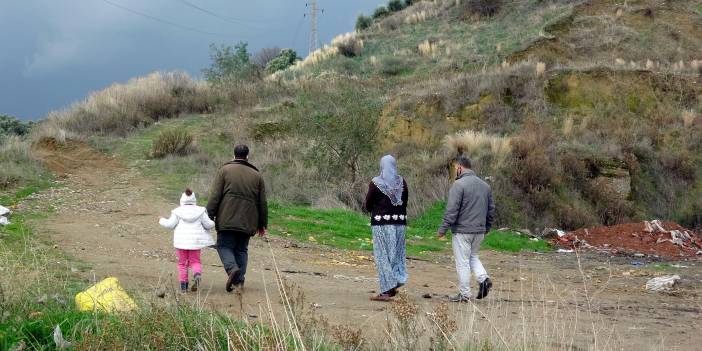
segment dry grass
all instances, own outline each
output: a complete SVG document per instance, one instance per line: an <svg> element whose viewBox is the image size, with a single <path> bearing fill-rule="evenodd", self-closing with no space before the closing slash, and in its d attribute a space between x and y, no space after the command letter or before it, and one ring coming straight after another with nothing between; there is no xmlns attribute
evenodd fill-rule
<svg viewBox="0 0 702 351"><path fill-rule="evenodd" d="M25 185L45 176L46 172L42 167L40 163L32 158L30 142L17 136L11 136L7 137L0 137L0 190L20 185Z"/></svg>
<svg viewBox="0 0 702 351"><path fill-rule="evenodd" d="M173 129L169 129L160 133L158 137L153 143L151 152L151 156L155 158L163 158L169 155L181 156L185 156L194 152L195 150L194 138L187 130Z"/></svg>
<svg viewBox="0 0 702 351"><path fill-rule="evenodd" d="M697 118L697 114L692 110L684 110L681 115L682 117L684 127L687 128L693 126Z"/></svg>
<svg viewBox="0 0 702 351"><path fill-rule="evenodd" d="M363 40L357 37L356 32L350 32L348 33L339 35L334 38L331 43L332 46L337 48L338 52L343 55L349 57L359 56L363 52L364 46Z"/></svg>
<svg viewBox="0 0 702 351"><path fill-rule="evenodd" d="M431 40L426 40L419 44L417 48L420 55L425 56L434 56L437 51L439 44L438 42Z"/></svg>
<svg viewBox="0 0 702 351"><path fill-rule="evenodd" d="M491 135L481 131L468 130L454 135L447 136L445 140L445 145L451 155L465 155L472 159L482 159L488 156L496 168L502 167L509 158L512 150L510 137Z"/></svg>
<svg viewBox="0 0 702 351"><path fill-rule="evenodd" d="M52 112L37 127L33 134L35 139L56 136L57 132L88 136L95 133L122 135L141 127L146 126L158 120L176 117L182 113L199 113L213 111L218 96L211 87L204 82L191 79L187 74L179 72L156 72L144 77L134 78L123 84L115 84L103 90L91 93L84 101L76 103L64 110Z"/></svg>
<svg viewBox="0 0 702 351"><path fill-rule="evenodd" d="M542 62L538 62L536 65L535 70L537 75L540 76L544 75L544 74L546 71L546 64Z"/></svg>

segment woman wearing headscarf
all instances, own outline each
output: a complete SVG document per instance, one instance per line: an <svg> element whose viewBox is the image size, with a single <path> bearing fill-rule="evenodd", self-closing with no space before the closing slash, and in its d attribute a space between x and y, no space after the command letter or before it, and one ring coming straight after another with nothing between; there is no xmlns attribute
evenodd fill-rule
<svg viewBox="0 0 702 351"><path fill-rule="evenodd" d="M406 251L405 238L407 215L408 186L404 179L398 174L396 161L393 156L387 155L380 160L381 174L371 180L365 203L365 210L371 214L371 224L373 239L373 252L379 279L380 293L370 299L374 301L390 301L397 292L397 289L407 282L408 277L405 266Z"/></svg>

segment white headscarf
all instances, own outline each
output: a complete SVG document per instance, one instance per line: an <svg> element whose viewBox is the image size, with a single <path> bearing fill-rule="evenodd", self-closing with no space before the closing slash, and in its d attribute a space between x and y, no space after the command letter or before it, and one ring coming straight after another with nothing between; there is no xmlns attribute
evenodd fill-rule
<svg viewBox="0 0 702 351"><path fill-rule="evenodd" d="M373 178L373 182L380 191L387 196L388 196L394 206L399 206L403 204L402 198L404 187L404 182L402 177L398 175L396 159L390 155L386 155L381 158L380 163L381 171L379 176Z"/></svg>

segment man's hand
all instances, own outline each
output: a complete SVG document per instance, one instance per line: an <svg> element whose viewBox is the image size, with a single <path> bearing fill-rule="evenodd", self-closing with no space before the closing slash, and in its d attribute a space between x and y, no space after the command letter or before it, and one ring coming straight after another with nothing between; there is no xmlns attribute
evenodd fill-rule
<svg viewBox="0 0 702 351"><path fill-rule="evenodd" d="M267 233L267 232L266 228L260 228L262 229L258 229L258 234L260 237L264 237Z"/></svg>
<svg viewBox="0 0 702 351"><path fill-rule="evenodd" d="M445 233L443 233L439 231L438 230L437 235L438 239L441 240L445 240Z"/></svg>

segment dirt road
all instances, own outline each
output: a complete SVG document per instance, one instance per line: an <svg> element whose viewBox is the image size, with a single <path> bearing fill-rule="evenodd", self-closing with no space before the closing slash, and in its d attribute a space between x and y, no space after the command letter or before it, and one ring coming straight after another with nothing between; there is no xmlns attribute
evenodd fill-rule
<svg viewBox="0 0 702 351"><path fill-rule="evenodd" d="M616 258L594 255L582 256L582 271L575 254L508 254L484 251L481 256L496 286L488 299L471 304L451 305L459 325L457 340L505 340L507 344L528 343L554 349L697 350L702 343L702 268L699 262L682 262L670 271L657 271L631 265L632 258ZM164 199L160 194L157 182L146 178L120 161L99 153L82 144L70 143L67 147L45 146L35 151L55 171L61 174L65 186L37 195L43 204L56 209L52 216L40 224L40 228L67 254L88 264L90 271L76 273L92 281L115 275L131 293L149 300L157 300L156 291L168 291L165 300L171 299L177 283L172 233L157 226L158 217L167 215L176 204L179 194L173 194L172 199ZM387 304L368 301L376 286L374 265L368 252L351 252L293 242L277 237L263 239L256 237L250 246L250 265L243 301L223 290L225 275L214 249L203 251L203 287L199 295L179 298L201 302L209 308L254 321L264 318L265 307L269 301L278 312L280 308L274 261L285 278L301 287L307 304L333 324L345 324L360 328L373 345L382 345L386 342ZM450 255L440 255L430 260L408 260L410 279L405 291L425 311L430 312L444 295L455 292L455 272ZM647 278L673 272L682 276L681 288L670 294L651 294L643 290ZM432 299L422 298L429 293Z"/></svg>

